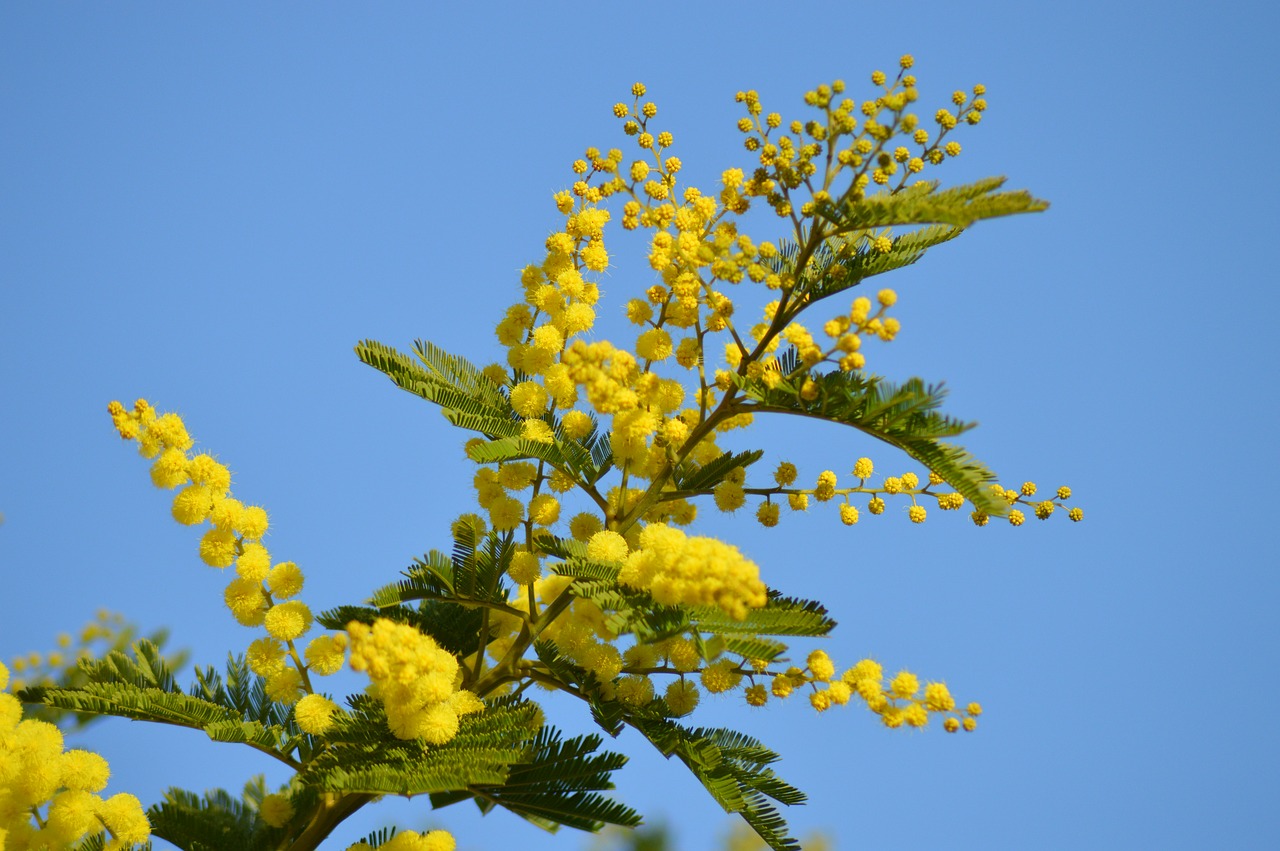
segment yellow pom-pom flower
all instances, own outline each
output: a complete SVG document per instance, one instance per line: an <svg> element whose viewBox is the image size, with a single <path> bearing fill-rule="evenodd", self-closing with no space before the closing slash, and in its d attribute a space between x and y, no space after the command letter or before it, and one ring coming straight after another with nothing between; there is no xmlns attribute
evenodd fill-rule
<svg viewBox="0 0 1280 851"><path fill-rule="evenodd" d="M345 654L348 643L348 635L343 633L315 637L307 646L305 654L309 671L322 676L331 675L341 669L345 660Z"/></svg>
<svg viewBox="0 0 1280 851"><path fill-rule="evenodd" d="M521 585L529 585L541 578L542 572L540 561L536 554L528 551L520 551L513 554L510 565L507 571L512 580Z"/></svg>
<svg viewBox="0 0 1280 851"><path fill-rule="evenodd" d="M510 400L513 409L523 417L534 418L540 416L547 406L549 399L546 389L539 383L532 381L525 381L516 385L510 392Z"/></svg>
<svg viewBox="0 0 1280 851"><path fill-rule="evenodd" d="M190 480L187 473L188 460L186 455L181 449L171 448L163 451L153 464L150 473L153 482L158 488L171 489Z"/></svg>
<svg viewBox="0 0 1280 851"><path fill-rule="evenodd" d="M742 679L742 674L736 670L736 664L730 660L720 660L708 666L701 672L700 679L703 686L709 693L716 694L728 691L736 687Z"/></svg>
<svg viewBox="0 0 1280 851"><path fill-rule="evenodd" d="M213 506L213 492L208 486L192 484L184 488L175 496L171 511L172 515L176 521L184 525L195 525L201 523L210 516Z"/></svg>
<svg viewBox="0 0 1280 851"><path fill-rule="evenodd" d="M260 539L266 534L269 524L269 519L266 511L258 506L249 506L244 508L239 519L238 529L245 539L252 540Z"/></svg>
<svg viewBox="0 0 1280 851"><path fill-rule="evenodd" d="M270 555L267 549L259 543L249 543L243 545L241 553L236 562L236 569L237 575L243 578L260 582L266 578L271 569Z"/></svg>
<svg viewBox="0 0 1280 851"><path fill-rule="evenodd" d="M294 815L294 807L288 796L280 794L269 794L264 796L261 803L260 812L263 821L273 827L279 828L287 824Z"/></svg>
<svg viewBox="0 0 1280 851"><path fill-rule="evenodd" d="M823 682L829 681L835 674L835 666L825 651L815 650L807 657L807 665L814 678Z"/></svg>
<svg viewBox="0 0 1280 851"><path fill-rule="evenodd" d="M300 637L310 629L313 617L309 607L301 601L289 601L271 607L264 617L264 626L270 635L284 641L290 641Z"/></svg>
<svg viewBox="0 0 1280 851"><path fill-rule="evenodd" d="M696 707L700 699L700 694L698 688L693 682L681 679L670 683L665 692L665 700L673 715L678 717L691 713Z"/></svg>
<svg viewBox="0 0 1280 851"><path fill-rule="evenodd" d="M593 534L588 541L587 550L588 559L608 564L619 563L628 557L629 549L626 540L619 533L609 530L604 530Z"/></svg>
<svg viewBox="0 0 1280 851"><path fill-rule="evenodd" d="M302 572L294 562L282 562L272 568L266 578L266 583L272 594L278 600L286 600L295 596L301 591L304 583L304 576Z"/></svg>
<svg viewBox="0 0 1280 851"><path fill-rule="evenodd" d="M229 583L224 593L224 602L239 624L246 626L257 626L263 623L268 606L260 581L237 577Z"/></svg>
<svg viewBox="0 0 1280 851"><path fill-rule="evenodd" d="M294 706L295 719L299 727L303 732L315 735L320 735L332 729L335 716L341 711L336 703L319 694L309 694L300 699Z"/></svg>
<svg viewBox="0 0 1280 851"><path fill-rule="evenodd" d="M199 551L201 559L207 564L213 567L222 568L230 566L236 557L236 538L233 532L223 529L214 528L205 533L201 541Z"/></svg>
<svg viewBox="0 0 1280 851"><path fill-rule="evenodd" d="M905 670L898 673L890 684L890 689L894 696L901 698L912 698L919 690L919 682L917 677L913 674Z"/></svg>

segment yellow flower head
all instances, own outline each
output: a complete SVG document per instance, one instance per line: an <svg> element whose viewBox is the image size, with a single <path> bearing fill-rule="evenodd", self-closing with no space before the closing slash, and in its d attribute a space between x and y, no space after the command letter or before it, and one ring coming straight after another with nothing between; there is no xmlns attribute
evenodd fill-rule
<svg viewBox="0 0 1280 851"><path fill-rule="evenodd" d="M315 735L321 735L333 727L335 716L341 712L336 703L319 694L309 694L300 699L294 706L295 719L303 732Z"/></svg>
<svg viewBox="0 0 1280 851"><path fill-rule="evenodd" d="M264 625L269 634L284 641L290 641L300 637L310 629L313 617L309 607L301 601L289 601L272 607L264 614Z"/></svg>

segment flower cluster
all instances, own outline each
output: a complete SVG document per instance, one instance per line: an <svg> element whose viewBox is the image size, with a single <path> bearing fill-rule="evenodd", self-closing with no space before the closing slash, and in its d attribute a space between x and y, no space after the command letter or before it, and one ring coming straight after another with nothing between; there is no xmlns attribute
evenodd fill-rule
<svg viewBox="0 0 1280 851"><path fill-rule="evenodd" d="M351 642L351 666L353 670L367 672L371 681L371 692L383 702L392 734L401 739L419 739L428 744L441 745L451 740L458 733L460 716L482 711L485 706L473 692L457 689L462 675L457 658L441 648L433 639L410 626L379 618L372 626L356 621L348 625Z"/></svg>
<svg viewBox="0 0 1280 851"><path fill-rule="evenodd" d="M795 689L806 684L811 686L810 703L819 713L835 705L845 705L855 696L862 699L888 728L927 726L932 714L944 714L943 728L949 733L962 728L970 732L977 728L977 717L983 711L979 703L969 703L963 713L957 710L955 701L946 685L940 682L928 682L922 687L916 674L903 670L886 682L882 666L873 660L865 659L848 669L837 679L835 675L836 667L824 651L815 651L809 655L805 669L791 669L774 677L769 690L775 696L786 697Z"/></svg>
<svg viewBox="0 0 1280 851"><path fill-rule="evenodd" d="M924 522L928 506L957 511L966 501L937 474L904 473L873 484L871 460L860 459L843 487L835 471L824 471L812 487L797 487L795 467L783 463L771 487L749 487L744 467L734 468L705 490L680 490L672 481L677 467L687 475L724 456L716 435L752 422L740 388L751 382L820 407L824 391L815 369L857 372L866 366L864 340L895 340L902 326L889 312L899 299L891 288L858 299L811 330L800 319L817 280L837 283L851 260L891 254L897 243L888 231L856 231L833 237L799 266L784 261L785 246L752 238L740 228L739 217L760 201L821 243L822 212L864 196L873 184L889 195L907 189L905 179L960 153L958 144L946 138L958 124L938 113L939 131L931 136L908 107L917 100L911 57L903 57L896 80L876 72L879 98L859 104L842 97L843 83L817 87L804 100L820 113L814 120L785 123L778 113L765 113L755 92L738 93L749 115L738 124L759 164L754 170L727 169L716 193L680 184L682 162L672 154L673 134L652 126L659 112L641 83L632 87L633 102L613 107L638 152L590 147L572 165L573 185L552 199L565 223L546 240L543 259L522 272L523 299L508 309L495 330L507 362L486 367L483 374L506 393L525 439L540 442L576 441L591 449L604 437L620 481L614 486L538 457L480 465L474 480L478 504L487 515L458 518L478 537L490 528L515 538L507 574L517 584L504 611L492 610L487 654L495 660L495 678L510 676L522 642L551 640L564 656L595 675L605 693L637 706L655 700L651 674L677 674L661 701L678 715L697 705L699 687L684 675L699 673L703 689L716 692L741 685L745 674L767 670L709 654L704 642L679 636L620 649L609 612L572 592L573 579L543 573L557 562L561 530L587 545L587 559L619 566L618 583L666 605L716 606L738 620L768 601L757 567L729 544L680 532L698 516L694 498L708 495L720 511L735 512L752 496L764 497L756 512L763 525L777 525L782 498L792 510L805 510L810 502L837 502L842 523L853 525L862 511L885 513L886 497L903 497L910 521ZM624 305L627 319L638 328L632 347L587 338L600 303L598 276L610 267L604 231L618 214L605 208L619 198L622 228L651 231L648 259L659 280ZM745 282L760 284L772 299L747 322L732 288ZM973 125L986 107L979 85L964 120ZM574 489L591 501L589 511L564 510ZM483 459L484 437L467 443L468 456ZM891 141L907 135L915 151Z"/></svg>
<svg viewBox="0 0 1280 851"><path fill-rule="evenodd" d="M295 704L305 696L310 697L298 722L310 733L326 730L337 707L330 700L315 695L309 676L335 674L343 665L347 640L345 633L314 637L305 648L305 662L295 643L310 631L314 619L308 604L296 599L304 584L304 575L294 562L274 562L262 541L270 525L266 510L258 506L246 506L232 495L230 470L208 453L190 454L194 443L181 417L173 413L159 414L146 400L138 399L131 411L115 400L107 408L121 437L138 441L140 454L154 459L151 474L154 485L164 489L179 488L172 505L173 518L184 525L210 524L199 545L200 558L209 566L221 569L234 565L236 575L226 586L223 600L237 622L248 627L263 627L268 635L252 642L245 656L252 670L265 678L268 697L284 704Z"/></svg>
<svg viewBox="0 0 1280 851"><path fill-rule="evenodd" d="M885 477L877 484L871 482L875 466L870 458L862 457L856 461L851 472L857 483L840 487L838 475L832 470L822 471L812 488L793 487L799 476L796 467L788 462L780 462L773 475L776 486L765 488L742 488L743 493L764 496L766 500L758 505L756 516L761 525L774 528L780 521L779 505L772 498L785 496L791 511L807 511L811 500L822 503L835 501L837 496L841 523L851 526L858 523L862 513L850 498L854 495L866 496L865 510L872 515L884 515L888 505L886 497L897 497L910 501L905 507L909 521L919 524L926 521L928 509L926 503L944 511L956 511L964 507L967 501L963 495L951 489L938 490L947 484L939 474L930 471L923 483L917 473L911 472ZM1083 519L1083 509L1064 505L1073 493L1069 487L1059 487L1051 499L1031 500L1038 490L1034 482L1025 482L1019 490L1008 489L998 484L991 484L991 490L1010 505L1027 505L1038 519L1046 520L1061 507L1072 521L1078 522ZM1012 526L1021 526L1026 518L1021 509L1011 508L1006 518ZM990 518L986 512L974 509L970 515L977 526L986 526Z"/></svg>
<svg viewBox="0 0 1280 851"><path fill-rule="evenodd" d="M747 704L756 708L766 705L771 698L786 699L807 686L810 704L819 713L859 698L890 728L927 726L931 715L944 714L943 728L949 732L975 730L982 707L972 702L961 712L944 682L928 682L922 688L917 676L905 670L886 682L881 664L866 658L837 677L837 668L824 650L810 652L805 665L775 669L769 660L736 660L722 655L714 644L700 653L694 642L682 636L649 645L637 644L623 655L622 676L608 694L632 706L644 706L656 699L651 676L658 673L678 676L667 687L662 699L670 714L681 715L692 711L700 701L699 683L707 693L719 694L741 689ZM698 683L685 677L698 674Z"/></svg>
<svg viewBox="0 0 1280 851"><path fill-rule="evenodd" d="M1013 526L1022 526L1027 516L1022 509L1011 507L1015 505L1027 506L1038 520L1047 520L1058 508L1063 508L1071 521L1078 522L1083 520L1083 509L1079 507L1067 507L1064 502L1072 497L1071 487L1063 486L1057 488L1053 497L1046 499L1032 499L1037 496L1038 488L1035 482L1028 481L1023 483L1017 490L994 484L990 486L992 492L1005 501L1010 507L1005 519ZM986 512L976 510L971 513L971 518L977 527L986 526L991 518Z"/></svg>
<svg viewBox="0 0 1280 851"><path fill-rule="evenodd" d="M102 837L106 851L118 851L148 842L151 826L137 797L123 792L104 799L98 794L105 788L110 772L106 761L99 755L83 750L63 750L63 734L54 724L35 719L22 719L22 704L8 691L9 670L0 663L0 848L69 848L93 837Z"/></svg>
<svg viewBox="0 0 1280 851"><path fill-rule="evenodd" d="M627 556L618 575L620 584L646 590L660 603L666 605L715 605L737 620L745 619L748 609L763 607L767 601L766 588L759 578L758 567L744 557L738 549L713 538L688 536L678 529L658 522L645 527L639 536L638 549Z"/></svg>
<svg viewBox="0 0 1280 851"><path fill-rule="evenodd" d="M919 116L907 110L919 99L916 76L906 73L915 64L912 55L902 56L896 77L891 80L883 71L873 71L870 82L882 90L877 98L858 103L846 96L843 80L820 86L804 95L806 104L822 111L826 120L790 121L782 134L784 119L776 112L765 114L756 91L739 92L737 100L746 106L747 116L738 121L748 151L758 152L763 173L758 171L754 180L766 187L765 199L779 216L796 217L790 192L804 186L813 199L800 205L799 216L808 217L831 198L830 188L837 175L847 176L856 198L862 196L871 184L897 192L905 188L909 179L961 152L959 142L942 140L960 124L956 115L946 108L937 110L933 118L939 129L936 136L920 126ZM972 98L962 90L952 93L952 104L962 109L963 120L970 125L978 124L987 105L985 85L974 85ZM813 179L824 165L821 188L815 191ZM909 138L915 150L892 141L899 136Z"/></svg>

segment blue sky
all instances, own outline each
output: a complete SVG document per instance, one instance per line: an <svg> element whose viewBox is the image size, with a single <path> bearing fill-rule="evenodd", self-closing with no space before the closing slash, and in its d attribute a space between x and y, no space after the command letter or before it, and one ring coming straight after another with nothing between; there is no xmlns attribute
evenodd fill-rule
<svg viewBox="0 0 1280 851"><path fill-rule="evenodd" d="M943 105L952 89L986 84L991 108L943 180L1002 174L1053 203L1047 214L984 223L894 278L904 333L871 360L886 375L948 381L952 413L982 422L965 444L1009 481L1072 486L1087 520L974 529L962 516L939 516L916 528L898 511L847 530L825 511L764 531L747 516L703 525L745 549L773 586L826 601L842 625L823 646L843 663L868 655L946 682L988 708L978 735L884 731L864 710L814 714L799 703L751 713L734 701L708 702L704 722L740 724L784 753L780 771L812 796L789 814L798 833L821 828L847 849L913 842L988 849L1269 847L1280 828L1280 734L1270 712L1278 701L1277 580L1268 485L1280 471L1269 424L1275 419L1274 163L1277 13L1265 3L919 4L901 12L879 4L701 3L680 7L562 4L218 4L6 4L0 11L0 426L0 659L40 647L107 606L149 627L168 625L199 662L218 662L253 638L221 606L221 580L195 559L196 534L173 523L140 458L112 434L104 403L141 395L183 414L198 440L233 466L237 494L272 511L271 551L302 565L316 609L362 598L428 548L446 546L447 521L472 499L460 432L354 359L351 346L365 337L406 348L422 337L483 363L499 356L491 330L557 218L549 200L585 146L622 144L610 106L643 79L695 184L743 163L732 93L748 86L788 116L806 88L838 77L865 91L867 74L913 52L925 102ZM115 789L152 801L168 786L236 788L252 772L283 779L265 759L183 732L109 720L78 741L109 757ZM622 798L675 826L684 849L710 848L726 819L689 777L625 734L616 745L634 758L618 778ZM449 826L464 849L581 847L581 836L548 837L512 816L389 801L353 817L326 847L340 848L382 823ZM753 441L811 474L869 453L883 469L908 466L887 448L827 427L763 426ZM603 307L615 309L650 281L643 256L620 240ZM554 720L573 732L591 726L578 707L554 705Z"/></svg>

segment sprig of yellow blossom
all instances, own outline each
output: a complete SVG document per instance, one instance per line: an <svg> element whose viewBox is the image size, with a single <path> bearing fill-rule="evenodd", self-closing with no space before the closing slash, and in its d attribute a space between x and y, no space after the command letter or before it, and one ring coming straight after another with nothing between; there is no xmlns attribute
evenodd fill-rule
<svg viewBox="0 0 1280 851"><path fill-rule="evenodd" d="M294 562L273 562L263 540L270 523L264 508L244 505L231 494L231 471L208 453L190 454L194 444L181 417L173 413L159 414L146 400L138 399L131 411L114 400L107 408L121 438L138 441L140 454L153 460L151 479L158 488L179 490L172 503L172 516L183 525L209 524L198 549L201 560L219 570L235 564L236 575L225 588L224 601L234 618L244 626L264 628L266 635L251 642L245 656L250 669L264 678L268 698L294 708L294 718L301 731L319 736L331 730L343 711L332 699L313 690L311 675L328 676L341 670L350 644L352 669L370 673L370 694L383 700L394 735L440 745L456 735L459 715L483 710L483 704L473 693L456 689L457 660L415 629L380 619L372 626L352 621L347 631L316 636L300 654L298 642L309 632L314 619L308 606L296 598L304 585L304 575ZM289 795L279 793L264 797L261 818L272 827L283 827L295 814ZM444 849L446 834L438 830L414 846L416 834L399 841L404 848ZM405 648L417 646L416 657L406 658Z"/></svg>
<svg viewBox="0 0 1280 851"><path fill-rule="evenodd" d="M484 697L533 684L624 703L638 711L676 718L694 711L703 693L739 691L756 708L804 689L817 712L859 699L889 727L923 727L937 714L947 732L976 729L979 704L959 709L947 686L903 671L888 679L879 663L865 658L841 674L824 651L811 652L802 668L781 657L754 658L694 632L643 638L621 635L608 610L574 591L575 579L555 572L566 540L577 541L591 563L617 570L618 592L645 594L660 605L711 607L739 622L770 601L757 565L727 543L683 532L697 518L697 498L710 496L718 511L733 512L762 496L755 515L764 526L778 525L781 497L797 512L813 502L836 502L843 524L858 522L857 495L871 514L885 513L888 497L906 499L909 520L922 523L930 506L959 511L966 501L936 473L891 475L875 485L871 459L859 458L844 486L833 470L821 471L813 487L797 487L798 470L784 461L767 487L749 486L743 465L703 492L676 487L675 470L693 472L725 456L717 437L753 422L742 388L755 381L771 392L794 392L798 403L820 404L827 389L810 374L820 364L848 374L866 367L866 340L893 341L901 331L893 289L857 299L811 328L800 321L818 281L839 283L848 259L889 255L901 239L885 228L834 234L823 215L875 193L915 192L922 174L962 152L951 133L980 121L987 106L984 86L955 92L929 128L911 109L918 97L911 56L902 56L896 77L874 71L875 98L855 103L840 80L805 93L816 118L789 121L764 108L755 90L736 94L746 113L737 123L755 166L725 169L714 192L680 184L683 164L642 83L612 109L636 151L590 147L571 164L572 184L551 199L563 222L545 241L543 255L520 273L522 293L494 328L506 359L482 370L518 417L520 438L535 444L575 441L590 453L607 442L615 475L604 477L540 459L485 463L485 437L467 441L478 511L454 520L454 536L478 540L492 530L507 539L511 589L506 604L485 604L477 652L460 660L413 627L382 619L311 641L304 663L294 644L311 628L311 612L298 600L303 575L290 561L273 565L264 543L268 514L231 497L229 470L207 454L190 455L193 443L180 418L138 401L131 412L114 401L109 410L122 437L137 440L158 487L177 488L172 515L187 526L209 522L199 554L213 568L237 567L224 599L239 622L268 632L249 647L250 666L267 680L271 699L295 704L298 723L306 732L324 733L339 709L313 692L308 674L340 669L348 641L353 669L367 672L395 736L437 746L454 738L462 715L482 710ZM648 262L658 279L623 308L637 334L629 347L592 337L601 299L600 276L611 268L604 230L618 212L623 230L650 230ZM1036 502L1034 483L1015 490L992 486L1007 503L1010 524L1021 525L1026 507L1043 520L1060 508L1078 522L1082 509L1066 506L1068 487ZM795 246L754 239L740 226L743 214L762 205L792 226ZM552 643L559 654L592 676L567 684L541 659L524 658L536 640ZM400 834L383 848L451 851L454 841L446 833ZM293 818L287 795L263 801L263 818L272 824ZM757 310L745 307L741 284L758 284L769 301ZM658 694L654 677L672 678Z"/></svg>
<svg viewBox="0 0 1280 851"><path fill-rule="evenodd" d="M10 677L8 668L0 662L0 848L71 848L92 837L104 837L104 851L124 851L149 841L151 826L138 798L125 792L104 799L99 794L106 786L110 772L106 760L92 752L77 749L65 750L62 732L52 723L32 718L23 719L22 703L8 691Z"/></svg>
<svg viewBox="0 0 1280 851"><path fill-rule="evenodd" d="M886 497L901 497L910 501L906 514L912 523L924 523L927 517L927 502L943 511L955 511L964 507L966 499L954 490L935 490L946 483L937 473L929 472L923 485L919 475L913 472L884 477L879 485L868 484L875 472L871 458L861 457L855 463L851 475L859 484L839 487L837 474L830 470L823 471L812 488L791 487L798 479L797 467L788 462L779 463L773 475L776 486L767 488L747 488L738 483L726 482L713 492L718 506L741 507L747 494L766 497L757 507L756 517L761 526L776 527L780 519L779 503L772 502L773 498L785 496L791 511L807 511L811 500L821 503L832 502L838 497L844 498L837 503L841 522L848 527L857 524L861 516L859 508L851 502L850 496L856 494L869 496L865 510L872 515L884 515L887 507ZM1058 509L1063 509L1071 521L1078 522L1083 519L1083 509L1064 504L1073 494L1068 486L1058 487L1051 498L1034 500L1038 489L1034 482L1024 482L1017 491L992 483L991 490L1010 504L1027 506L1036 518L1046 521ZM1024 524L1026 517L1022 510L1011 507L1005 519L1014 527ZM973 510L970 517L977 526L986 526L991 518L985 511Z"/></svg>
<svg viewBox="0 0 1280 851"><path fill-rule="evenodd" d="M910 56L903 57L895 80L878 71L871 77L881 96L860 104L843 97L844 83L820 86L804 97L820 118L786 124L778 113L766 114L755 91L738 93L748 115L739 122L747 149L760 158L755 171L725 170L718 193L678 185L683 162L671 153L674 136L652 125L659 111L641 83L613 111L640 152L631 159L621 149L589 147L572 165L574 184L552 198L565 225L546 239L544 259L521 272L524 299L508 308L495 332L508 357L483 373L506 392L530 441L607 439L621 480L611 487L539 460L482 464L473 481L482 515L466 514L457 520L482 536L490 526L521 541L507 575L525 590L512 597L509 612L492 616L494 681L539 669L512 665L537 634L633 704L655 700L645 668L627 664L642 645L621 651L600 607L567 593L572 580L543 574L554 558L544 544L565 529L600 563L622 565L619 584L642 589L664 604L709 602L705 589L722 586L741 558L702 557L697 568L670 573L650 566L680 560L654 554L654 539L672 540L697 517L696 497L710 495L719 511L742 509L748 495L764 497L756 516L767 527L778 523L778 497L796 511L816 502L838 501L841 522L853 526L860 513L849 497L863 494L870 514L884 514L887 496L904 498L911 522L924 522L929 504L945 511L962 509L966 500L930 471L925 484L912 472L871 484L871 459L859 459L853 470L858 482L841 487L834 471L824 471L813 488L795 488L796 469L782 463L771 487L749 487L741 467L708 492L676 491L670 476L676 465L699 467L723 455L716 435L751 424L751 414L734 403L739 379L758 379L771 389L794 381L798 398L812 402L823 390L802 372L825 362L847 372L865 367L864 339L894 340L902 324L887 313L899 300L892 289L852 300L849 310L822 323L823 342L796 319L809 305L803 285L808 274L841 275L841 265L784 272L777 244L751 239L736 220L759 201L817 241L822 228L814 216L824 207L862 198L873 185L893 193L908 189L907 179L960 154L960 144L949 137L961 123L977 125L986 106L984 86L953 94L952 107L936 111L932 134L908 108L918 97ZM632 349L585 337L593 329L600 296L598 277L610 267L604 233L615 214L605 206L620 197L622 228L651 230L649 262L661 279L625 306L626 317L639 329ZM777 294L756 322L743 324L727 288L749 281ZM896 243L888 231L868 231L847 240L843 252L889 253ZM764 603L763 584L725 609L738 620ZM667 704L684 708L696 699L697 688L683 679ZM1034 504L1036 516L1046 519L1071 493L1062 487L1055 498ZM783 342L797 353L796 371L785 375L777 352ZM755 589L759 570L742 558L741 589ZM587 511L567 511L564 502L575 489L590 502ZM722 368L713 366L711 339L724 336ZM481 452L486 440L476 437L467 443L468 455ZM891 719L898 705L891 696L882 707ZM914 148L890 143L905 134ZM1009 521L1017 526L1022 512L1011 508ZM1068 509L1071 520L1082 519L1081 508Z"/></svg>

